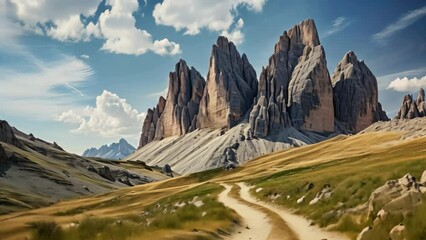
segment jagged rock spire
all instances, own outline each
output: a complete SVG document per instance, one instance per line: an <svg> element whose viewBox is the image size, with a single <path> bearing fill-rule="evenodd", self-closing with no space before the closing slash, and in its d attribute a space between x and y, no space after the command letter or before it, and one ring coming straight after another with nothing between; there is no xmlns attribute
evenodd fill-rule
<svg viewBox="0 0 426 240"><path fill-rule="evenodd" d="M209 69L203 96L200 103L200 110L197 120L197 127L202 128L231 128L240 122L245 114L250 108L257 93L257 80L256 73L245 54L241 56L237 50L235 45L225 37L222 36L217 39L217 43L212 48Z"/></svg>
<svg viewBox="0 0 426 240"><path fill-rule="evenodd" d="M384 121L389 120L382 108L378 100L378 93L377 80L373 74L363 61L359 61L357 57L353 51L348 51L338 64L331 78L332 79L334 99L334 110L336 120L344 123L348 126L350 131L355 133L360 131L377 121Z"/></svg>

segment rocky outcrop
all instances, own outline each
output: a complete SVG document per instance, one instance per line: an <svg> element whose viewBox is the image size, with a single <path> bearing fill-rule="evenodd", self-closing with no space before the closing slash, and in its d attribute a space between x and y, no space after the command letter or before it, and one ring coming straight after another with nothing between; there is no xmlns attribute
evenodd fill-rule
<svg viewBox="0 0 426 240"><path fill-rule="evenodd" d="M243 118L247 111L251 108L253 100L257 93L258 82L257 81L256 73L244 53L241 57L235 45L225 37L219 37L216 44L212 46L212 50L206 85L200 104L200 110L197 119L197 128L225 128L230 129L239 123Z"/></svg>
<svg viewBox="0 0 426 240"><path fill-rule="evenodd" d="M192 131L196 129L197 119L197 115L199 111L199 106L203 93L205 85L205 80L194 67L189 68L184 60L180 60L175 67L175 71L169 74L169 85L166 104L165 103L164 112L161 116L156 130L155 139L160 140L163 138L171 136L182 135Z"/></svg>
<svg viewBox="0 0 426 240"><path fill-rule="evenodd" d="M259 85L256 104L253 109L250 115L250 123L252 127L252 131L255 136L262 137L277 133L280 129L292 126L301 129L322 132L332 132L334 129L333 105L332 98L332 91L329 74L327 69L324 51L320 43L316 27L313 20L306 20L291 28L287 33L286 30L275 45L273 55L270 57L268 66L262 69L259 80Z"/></svg>
<svg viewBox="0 0 426 240"><path fill-rule="evenodd" d="M7 121L1 120L0 121L0 142L8 143L17 147L22 147L22 145L16 137L14 133L13 128L9 125Z"/></svg>
<svg viewBox="0 0 426 240"><path fill-rule="evenodd" d="M426 116L426 107L425 96L425 92L422 87L421 89L420 87L419 94L418 92L416 103L418 108L419 116L422 117Z"/></svg>
<svg viewBox="0 0 426 240"><path fill-rule="evenodd" d="M389 233L386 239L399 240L405 239L404 236L405 227L401 224L391 228L393 222L403 220L413 212L417 206L424 202L424 193L426 193L426 188L421 182L417 182L416 178L410 174L406 174L403 178L388 181L382 186L378 188L371 194L367 204L368 206L368 219L374 220L373 225L366 228L358 235L357 239L368 240L373 240L377 239L377 233L381 231L380 229L388 228Z"/></svg>
<svg viewBox="0 0 426 240"><path fill-rule="evenodd" d="M396 117L398 119L413 119L419 117L425 117L426 115L426 110L425 93L424 91L421 87L420 89L415 102L414 99L412 95L408 94L403 97L403 100L399 111Z"/></svg>
<svg viewBox="0 0 426 240"><path fill-rule="evenodd" d="M148 109L146 118L145 119L142 127L142 131L140 139L138 148L140 148L144 146L150 142L154 140L158 123L158 121L162 114L165 108L166 103L166 99L165 98L161 96L159 99L157 106L152 109Z"/></svg>
<svg viewBox="0 0 426 240"><path fill-rule="evenodd" d="M363 61L359 61L353 51L347 52L338 64L331 78L333 86L333 92L334 112L336 120L345 123L351 133L356 133L361 131L375 122L380 121L385 121L389 120L386 114L382 109L381 105L378 101L378 93L377 80L373 74Z"/></svg>

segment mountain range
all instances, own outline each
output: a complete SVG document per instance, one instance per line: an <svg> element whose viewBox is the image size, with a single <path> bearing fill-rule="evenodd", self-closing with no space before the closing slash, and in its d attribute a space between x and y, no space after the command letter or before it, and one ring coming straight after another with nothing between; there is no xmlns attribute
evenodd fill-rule
<svg viewBox="0 0 426 240"><path fill-rule="evenodd" d="M264 154L283 149L319 142L339 134L354 134L363 130L375 122L389 120L378 100L378 91L376 78L364 61L358 59L353 51L347 51L330 76L327 66L325 51L320 41L315 23L311 18L301 22L279 36L267 65L261 69L259 79L246 54L240 54L234 44L225 37L219 37L212 47L208 73L205 79L194 67L188 67L187 62L181 59L176 65L174 71L169 73L169 86L166 98L160 97L157 106L148 110L143 125L138 150L126 159L132 160L142 160L154 165L162 165L169 164L180 173L188 173L218 167L230 163L239 164Z"/></svg>
<svg viewBox="0 0 426 240"><path fill-rule="evenodd" d="M99 148L100 149L95 148L91 148L84 151L85 152L81 155L84 157L96 157L105 159L120 160L124 158L133 153L136 149L125 140L126 139L121 138L118 143L113 143L108 146L109 145L104 145Z"/></svg>

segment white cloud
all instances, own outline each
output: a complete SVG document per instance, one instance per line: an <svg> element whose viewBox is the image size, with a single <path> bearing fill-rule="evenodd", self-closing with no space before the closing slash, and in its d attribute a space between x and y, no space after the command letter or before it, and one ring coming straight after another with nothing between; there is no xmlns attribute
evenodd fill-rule
<svg viewBox="0 0 426 240"><path fill-rule="evenodd" d="M387 88L392 81L401 76L405 76L408 78L412 78L418 76L420 76L426 74L426 67L422 67L424 68L420 68L407 70L400 72L389 74L377 77L378 84L379 90L383 90Z"/></svg>
<svg viewBox="0 0 426 240"><path fill-rule="evenodd" d="M351 23L350 21L349 23L345 17L337 17L332 23L331 27L324 33L322 37L325 38L335 34L343 30L348 27Z"/></svg>
<svg viewBox="0 0 426 240"><path fill-rule="evenodd" d="M78 88L83 87L91 78L94 73L91 67L75 57L67 56L61 56L58 60L50 62L44 62L32 56L28 56L30 63L27 67L28 71L23 71L19 69L0 68L1 75L0 76L0 103L0 112L4 112L15 115L28 116L43 119L49 119L57 113L63 111L64 108L73 108L80 98L82 93ZM76 93L78 95L76 100Z"/></svg>
<svg viewBox="0 0 426 240"><path fill-rule="evenodd" d="M373 35L373 39L379 42L383 42L384 41L389 37L413 24L414 23L425 16L426 16L426 6L424 6L424 7L416 9L407 13L407 14L402 15L397 21L387 26L381 31Z"/></svg>
<svg viewBox="0 0 426 240"><path fill-rule="evenodd" d="M226 30L224 31L222 31L221 35L226 37L237 45L241 44L244 40L244 33L242 33L241 29L243 28L244 24L244 22L242 18L240 18L235 25L234 29L230 32Z"/></svg>
<svg viewBox="0 0 426 240"><path fill-rule="evenodd" d="M238 22L234 32L230 33L230 28L234 22L238 6L246 7L249 10L257 12L261 12L266 1L267 0L235 0L213 1L207 1L189 0L183 1L165 0L161 3L156 4L153 13L156 24L174 27L177 31L184 30L186 35L195 35L200 33L201 29L205 28L211 31L228 34L240 41L242 41L243 36L241 32L241 28L238 28Z"/></svg>
<svg viewBox="0 0 426 240"><path fill-rule="evenodd" d="M109 4L113 5L111 10L107 10L100 15L99 20L99 24L102 36L106 39L106 41L101 49L109 52L138 55L143 54L150 50L160 55L173 55L181 53L179 44L171 42L167 39L153 42L152 37L147 31L138 29L135 26L136 21L132 14L134 12L138 10L138 4L137 0L126 1L120 0L111 0Z"/></svg>
<svg viewBox="0 0 426 240"><path fill-rule="evenodd" d="M391 82L387 88L388 89L392 89L396 91L403 92L411 92L416 91L420 88L425 88L426 86L426 76L425 76L420 78L420 79L415 77L410 79L406 77L401 78L397 78Z"/></svg>
<svg viewBox="0 0 426 240"><path fill-rule="evenodd" d="M87 59L91 58L89 57L91 56L84 54L83 54L79 56L82 58Z"/></svg>
<svg viewBox="0 0 426 240"><path fill-rule="evenodd" d="M104 39L105 41L101 49L108 52L121 54L138 55L151 51L160 55L174 55L182 53L178 44L167 39L153 40L151 34L145 30L139 29L135 26L136 20L133 13L138 11L139 5L138 0L107 0L106 4L111 6L111 9L106 9L100 16L96 25L92 22L86 23L82 20L89 16L93 16L101 0L77 0L73 1L63 0L9 0L11 12L14 12L14 18L22 24L21 28L26 31L47 36L60 41L70 41L74 42L83 41L89 41L94 38Z"/></svg>
<svg viewBox="0 0 426 240"><path fill-rule="evenodd" d="M108 138L115 137L136 137L139 133L141 124L145 116L145 113L140 113L129 104L127 103L126 99L121 98L116 94L104 90L102 94L96 97L96 107L87 106L84 111L85 116L81 116L71 111L64 112L56 117L57 122L58 121L69 123L75 123L79 124L79 127L73 130L74 133L89 134L96 134L102 137Z"/></svg>
<svg viewBox="0 0 426 240"><path fill-rule="evenodd" d="M78 115L71 110L70 110L66 112L61 113L63 114L57 115L55 116L55 120L58 121L68 123L75 123L82 124L80 123L84 120L83 119L80 115Z"/></svg>

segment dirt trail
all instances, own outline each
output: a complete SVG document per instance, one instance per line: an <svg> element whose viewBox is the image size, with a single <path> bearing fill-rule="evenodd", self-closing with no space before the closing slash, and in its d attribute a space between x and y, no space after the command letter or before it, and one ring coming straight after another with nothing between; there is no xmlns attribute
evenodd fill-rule
<svg viewBox="0 0 426 240"><path fill-rule="evenodd" d="M236 234L232 237L233 239L246 240L267 240L272 228L272 226L268 219L266 214L260 211L242 203L228 195L233 186L222 184L226 189L220 194L218 199L226 206L235 210L244 220L244 226L239 229Z"/></svg>
<svg viewBox="0 0 426 240"><path fill-rule="evenodd" d="M310 227L310 222L306 219L300 216L294 214L287 210L278 207L272 204L260 201L256 199L249 193L250 187L243 183L236 184L241 188L240 194L241 198L248 202L259 205L272 211L278 214L288 225L296 234L300 240L320 240L324 239L331 240L349 240L349 237L337 232L330 232L322 229L314 225Z"/></svg>

